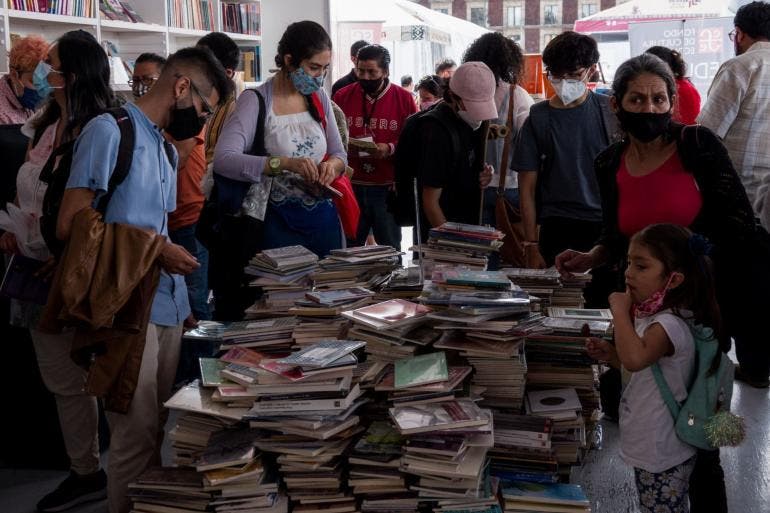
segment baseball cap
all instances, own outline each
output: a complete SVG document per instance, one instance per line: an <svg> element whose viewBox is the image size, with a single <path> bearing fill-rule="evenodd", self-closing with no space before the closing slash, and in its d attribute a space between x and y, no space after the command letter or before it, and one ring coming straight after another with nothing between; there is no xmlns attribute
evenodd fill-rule
<svg viewBox="0 0 770 513"><path fill-rule="evenodd" d="M479 121L498 118L498 114L494 96L496 85L493 73L484 62L471 61L464 63L457 68L449 83L449 89L462 99L469 116Z"/></svg>

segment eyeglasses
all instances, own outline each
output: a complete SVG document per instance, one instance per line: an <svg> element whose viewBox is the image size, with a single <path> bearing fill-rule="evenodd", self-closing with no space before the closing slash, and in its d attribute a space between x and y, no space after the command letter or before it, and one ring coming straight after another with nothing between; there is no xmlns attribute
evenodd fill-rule
<svg viewBox="0 0 770 513"><path fill-rule="evenodd" d="M145 86L150 87L158 80L158 77L146 76L135 76L128 80L128 86L132 86L136 84L140 84Z"/></svg>
<svg viewBox="0 0 770 513"><path fill-rule="evenodd" d="M736 29L733 29L732 31L728 33L729 40L733 42L735 41L735 38L737 34Z"/></svg>
<svg viewBox="0 0 770 513"><path fill-rule="evenodd" d="M204 111L201 117L207 119L213 115L213 108L207 100L201 93L195 84L190 79L190 86L193 91L198 95L202 102L204 107Z"/></svg>
<svg viewBox="0 0 770 513"><path fill-rule="evenodd" d="M581 68L574 71L558 75L554 75L551 71L547 71L547 76L548 80L577 80L582 81L585 77L588 71L588 68Z"/></svg>

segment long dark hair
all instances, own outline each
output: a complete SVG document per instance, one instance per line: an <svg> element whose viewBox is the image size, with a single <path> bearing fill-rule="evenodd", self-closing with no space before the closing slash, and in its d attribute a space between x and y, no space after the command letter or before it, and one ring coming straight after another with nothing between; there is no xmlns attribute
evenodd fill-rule
<svg viewBox="0 0 770 513"><path fill-rule="evenodd" d="M65 81L64 89L67 107L67 116L62 141L72 140L76 137L80 129L92 118L117 105L115 96L109 84L110 66L106 53L91 34L82 30L75 30L66 33L56 41L62 74ZM35 126L36 132L40 133L42 129L56 122L61 116L61 110L57 102L51 98L45 107L43 115Z"/></svg>
<svg viewBox="0 0 770 513"><path fill-rule="evenodd" d="M673 272L681 272L684 276L684 281L679 286L668 291L663 304L664 309L669 308L682 318L694 320L698 324L709 327L713 330L723 352L727 352L730 347L730 340L725 332L718 303L716 299L715 286L711 260L708 255L710 245L702 236L693 234L688 228L672 224L654 224L643 229L632 237L631 242L643 246L658 260L663 264L665 276L669 275Z"/></svg>
<svg viewBox="0 0 770 513"><path fill-rule="evenodd" d="M332 42L326 30L319 24L312 21L307 20L293 23L287 27L278 44L275 59L276 66L282 70L285 66L284 59L287 54L291 56L290 65L298 67L302 61L311 57L323 51L332 50ZM309 95L305 95L306 103L311 116L317 121L321 123L321 116L312 101Z"/></svg>
<svg viewBox="0 0 770 513"><path fill-rule="evenodd" d="M495 82L501 80L509 84L516 84L523 70L524 58L520 47L511 39L498 32L490 32L481 36L470 45L463 56L463 62L480 61L489 67L495 78Z"/></svg>

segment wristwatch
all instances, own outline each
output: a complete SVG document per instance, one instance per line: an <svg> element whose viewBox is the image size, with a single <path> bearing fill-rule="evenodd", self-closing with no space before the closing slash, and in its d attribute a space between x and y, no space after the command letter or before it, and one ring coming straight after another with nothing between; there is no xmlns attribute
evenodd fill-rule
<svg viewBox="0 0 770 513"><path fill-rule="evenodd" d="M268 162L269 174L270 176L274 176L280 173L281 161L280 157L274 156L269 158Z"/></svg>

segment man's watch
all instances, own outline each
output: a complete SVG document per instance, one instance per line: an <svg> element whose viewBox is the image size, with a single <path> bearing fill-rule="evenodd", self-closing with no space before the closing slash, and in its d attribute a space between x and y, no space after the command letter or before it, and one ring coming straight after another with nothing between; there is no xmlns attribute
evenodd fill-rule
<svg viewBox="0 0 770 513"><path fill-rule="evenodd" d="M268 162L269 174L270 176L274 176L280 173L281 161L280 157L275 156L269 158Z"/></svg>

